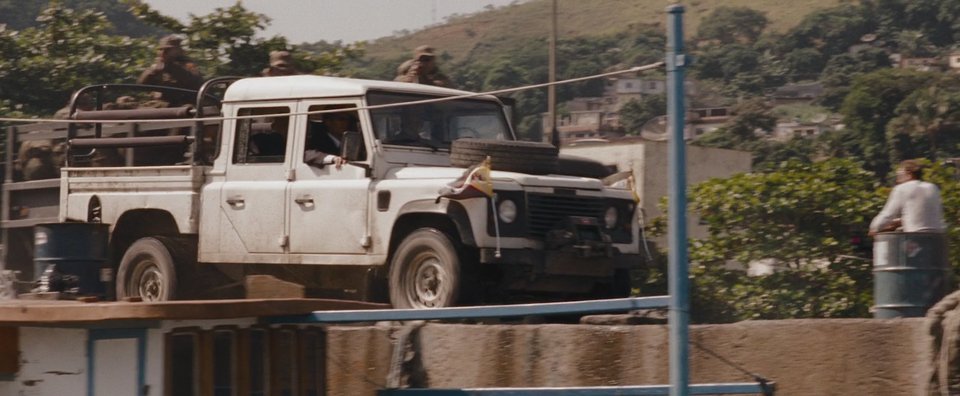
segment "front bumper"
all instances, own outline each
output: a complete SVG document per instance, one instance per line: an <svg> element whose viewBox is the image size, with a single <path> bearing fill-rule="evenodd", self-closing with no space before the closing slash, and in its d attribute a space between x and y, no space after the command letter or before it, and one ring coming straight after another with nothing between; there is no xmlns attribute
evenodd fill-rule
<svg viewBox="0 0 960 396"><path fill-rule="evenodd" d="M583 251L568 247L556 250L516 249L501 249L498 256L496 249L486 248L480 249L480 257L481 267L496 268L495 272L500 274L499 280L500 286L507 290L544 293L579 294L591 293L606 289L623 282L628 282L630 270L641 266L641 256L637 254L621 254L617 249L612 248L613 255L584 255Z"/></svg>
<svg viewBox="0 0 960 396"><path fill-rule="evenodd" d="M527 267L532 275L557 275L604 278L613 276L618 269L632 269L639 268L642 263L642 256L638 254L627 254L621 253L615 248L611 248L612 255L584 254L583 251L570 247L557 250L515 249L500 249L498 256L496 248L486 248L480 249L480 263L486 265L499 265Z"/></svg>

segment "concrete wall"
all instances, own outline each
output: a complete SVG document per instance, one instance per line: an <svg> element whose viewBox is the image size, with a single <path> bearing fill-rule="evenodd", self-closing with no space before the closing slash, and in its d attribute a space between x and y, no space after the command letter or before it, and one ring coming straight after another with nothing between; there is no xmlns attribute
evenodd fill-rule
<svg viewBox="0 0 960 396"><path fill-rule="evenodd" d="M928 377L929 339L922 319L877 320L865 319L752 321L723 325L691 326L691 383L730 382L751 382L751 378L700 349L699 345L745 369L777 382L777 396L802 395L921 395ZM421 331L421 356L429 387L591 386L668 384L668 330L667 326L527 325L457 325L427 324ZM387 327L332 327L328 334L328 395L372 395L387 382L393 341L399 329Z"/></svg>
<svg viewBox="0 0 960 396"><path fill-rule="evenodd" d="M928 379L931 341L923 318L886 320L860 319L757 321L691 327L691 383L748 382L753 379L704 350L707 349L745 370L777 382L777 395L921 395ZM420 357L426 376L426 386L433 388L651 385L668 384L668 328L664 325L469 325L428 323L419 331ZM87 329L24 327L21 332L20 371L12 377L0 377L0 395L52 395L85 394L88 387ZM393 350L401 328L389 326L328 326L326 370L328 395L374 395L387 384ZM162 335L173 328L186 325L213 326L220 322L186 322L166 323L148 331L146 382L152 396L163 395ZM132 364L132 343L109 340L97 346L97 359L125 354L113 364ZM110 374L130 376L135 367L114 368L103 360L94 373L104 384L130 387L132 378L116 380ZM238 324L244 328L254 323L246 320Z"/></svg>
<svg viewBox="0 0 960 396"><path fill-rule="evenodd" d="M668 195L668 181L669 175L667 142L642 141L563 147L561 153L594 159L608 165L616 165L621 170L632 169L635 175L647 221L663 214L657 206L661 198ZM713 178L725 178L737 173L750 172L752 156L749 152L686 145L687 186L691 186ZM698 217L690 213L688 217L688 236L692 238L702 238L706 236L706 227L700 226Z"/></svg>

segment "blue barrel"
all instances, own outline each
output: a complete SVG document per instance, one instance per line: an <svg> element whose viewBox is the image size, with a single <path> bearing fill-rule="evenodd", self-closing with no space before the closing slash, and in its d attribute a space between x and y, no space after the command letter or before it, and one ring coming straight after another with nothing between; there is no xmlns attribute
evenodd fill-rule
<svg viewBox="0 0 960 396"><path fill-rule="evenodd" d="M58 291L77 296L106 296L107 286L108 276L101 277L102 270L109 271L108 252L109 225L98 223L50 223L35 225L34 230L34 262L35 276L39 279L47 269L54 269L57 278L53 289L48 291Z"/></svg>
<svg viewBox="0 0 960 396"><path fill-rule="evenodd" d="M947 241L944 233L914 233L893 232L876 234L874 245L874 318L923 317L928 309L946 295L950 288L951 270L947 255Z"/></svg>

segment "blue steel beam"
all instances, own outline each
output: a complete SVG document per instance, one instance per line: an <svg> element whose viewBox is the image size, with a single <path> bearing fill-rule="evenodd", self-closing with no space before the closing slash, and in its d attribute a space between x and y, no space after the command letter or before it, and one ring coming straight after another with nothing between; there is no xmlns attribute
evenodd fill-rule
<svg viewBox="0 0 960 396"><path fill-rule="evenodd" d="M434 309L408 309L317 311L310 314L289 316L273 316L260 318L261 322L270 324L291 323L333 323L387 321L430 320L505 317L517 317L537 315L551 315L620 312L640 309L663 308L668 306L669 296L655 296L645 297L551 303L438 308Z"/></svg>
<svg viewBox="0 0 960 396"><path fill-rule="evenodd" d="M419 395L428 396L545 396L554 395L577 396L655 396L668 395L670 391L670 386L664 385L644 385L641 386L569 387L529 388L474 388L452 389L391 389L378 391L378 396L415 396ZM774 383L761 384L757 383L716 383L712 384L698 384L689 386L690 395L757 394L766 394L774 388Z"/></svg>

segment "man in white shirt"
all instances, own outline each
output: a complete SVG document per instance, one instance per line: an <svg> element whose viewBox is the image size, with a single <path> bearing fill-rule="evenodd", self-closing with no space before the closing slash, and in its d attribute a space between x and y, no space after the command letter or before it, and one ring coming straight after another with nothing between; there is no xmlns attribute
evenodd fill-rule
<svg viewBox="0 0 960 396"><path fill-rule="evenodd" d="M902 161L897 169L896 178L897 185L893 189L884 207L870 224L869 235L874 236L877 232L892 231L902 227L903 232L945 232L945 225L939 188L935 185L921 180L921 168L918 162L911 160Z"/></svg>

